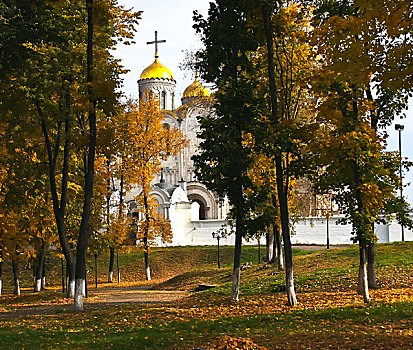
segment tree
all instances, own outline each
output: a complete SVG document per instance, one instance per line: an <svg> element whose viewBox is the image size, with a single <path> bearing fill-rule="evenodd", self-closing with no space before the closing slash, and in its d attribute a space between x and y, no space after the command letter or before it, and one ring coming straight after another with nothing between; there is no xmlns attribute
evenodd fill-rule
<svg viewBox="0 0 413 350"><path fill-rule="evenodd" d="M241 248L242 237L247 233L246 222L250 212L254 205L254 197L247 199L246 191L253 186L251 180L248 176L248 171L253 161L248 143L246 142L247 134L252 132L254 119L258 114L256 106L259 100L255 94L257 83L253 78L252 70L253 66L249 58L249 53L257 50L257 42L247 22L247 13L251 9L249 1L237 1L222 0L215 3L211 3L207 19L194 12L194 27L201 38L205 48L197 53L199 60L198 68L204 80L215 84L217 88L215 108L215 113L200 119L201 130L200 137L203 141L200 143L201 153L193 157L197 176L210 189L215 191L221 196L227 195L232 207L230 214L235 221L235 246L231 300L235 301L239 299Z"/></svg>
<svg viewBox="0 0 413 350"><path fill-rule="evenodd" d="M109 267L108 282L113 282L113 274L115 255L115 251L128 239L128 230L129 218L127 217L124 202L125 191L130 190L132 185L131 180L134 169L129 162L128 143L130 139L127 114L130 112L130 107L134 102L128 101L124 104L120 105L120 108L109 118L104 123L100 123L100 130L99 135L103 138L111 141L109 142L102 141L101 153L106 159L103 176L106 182L106 221L104 226L106 230L105 238L110 251L109 260ZM120 278L118 271L118 283Z"/></svg>
<svg viewBox="0 0 413 350"><path fill-rule="evenodd" d="M186 145L186 140L179 130L175 128L171 128L162 123L164 117L163 113L159 110L159 101L157 97L149 95L140 100L139 107L135 104L130 105L130 111L125 115L128 126L128 152L129 157L128 162L131 169L131 183L138 185L140 192L136 199L137 205L140 210L140 215L135 222L137 230L137 239L143 248L145 261L146 279L151 281L151 276L149 262L149 254L150 246L154 246L156 238L160 238L165 242L171 241L172 235L169 221L157 209L158 205L150 194L152 180L161 169L161 162L171 156L175 156L180 153Z"/></svg>
<svg viewBox="0 0 413 350"><path fill-rule="evenodd" d="M104 0L93 4L95 15L95 25L92 31L92 1L87 1L88 9L81 0L68 3L41 1L31 4L12 1L5 5L6 15L0 22L5 28L6 35L0 51L1 97L2 106L6 111L5 115L11 118L19 117L22 122L20 127L30 131L35 126L41 129L46 152L51 195L56 223L62 249L66 258L71 287L67 290L73 294L75 277L75 261L71 242L77 246L79 263L76 268L78 285L84 282L84 266L90 223L91 207L93 188L96 122L101 114L110 114L118 96L115 92L122 69L109 53L117 41L130 40L140 13L131 13L113 2ZM72 183L84 192L84 202L80 224L79 235L67 232L68 219L67 214L68 207L76 208L76 203L68 206L69 192ZM83 184L74 180L82 171L85 179ZM35 133L36 138L28 137L35 143L40 142L39 134ZM93 65L101 67L92 78ZM81 297L78 297L76 303L78 309L82 308ZM87 16L89 10L89 32L84 21ZM92 36L95 55L92 62ZM14 51L5 49L13 46L18 48ZM17 52L15 61L12 52ZM88 39L83 35L88 32ZM77 152L71 152L75 148Z"/></svg>
<svg viewBox="0 0 413 350"><path fill-rule="evenodd" d="M1 227L0 234L0 248L3 259L10 258L14 261L16 292L19 292L18 281L18 260L25 258L34 260L39 255L39 260L34 266L40 265L35 274L35 291L40 291L42 284L43 276L43 264L40 257L44 256L46 244L50 244L55 228L49 203L50 199L48 194L47 179L44 173L45 167L37 156L43 151L41 146L27 141L25 131L18 127L18 122L1 118L0 123L3 137L0 143L2 158L0 162L1 173L0 178L0 201L1 205L0 216Z"/></svg>
<svg viewBox="0 0 413 350"><path fill-rule="evenodd" d="M94 82L94 38L95 10L93 0L86 0L87 14L87 52L86 75L88 103L87 114L87 119L89 123L88 137L89 139L88 148L84 155L85 170L84 173L84 194L82 214L77 245L76 266L74 303L76 311L84 311L83 302L84 290L86 282L86 254L90 233L92 205L92 201L94 182L96 144L96 131L97 127L96 117L97 101L93 84ZM84 123L82 127L86 128Z"/></svg>
<svg viewBox="0 0 413 350"><path fill-rule="evenodd" d="M377 238L373 231L374 222L379 220L382 213L388 214L398 211L400 220L409 224L404 214L409 210L406 202L395 197L394 189L397 188L396 159L384 151L384 138L378 129L390 124L396 114L401 112L406 105L409 88L401 88L395 81L400 81L410 71L402 57L396 75L393 67L396 52L412 52L411 39L404 35L409 31L407 11L408 4L400 1L396 7L392 0L381 8L363 1L335 1L322 9L323 15L319 17L322 24L315 32L316 43L324 63L324 72L318 87L327 92L323 96L323 102L320 106L320 114L324 119L331 136L345 147L337 150L331 141L324 140L336 151L335 168L326 168L333 173L329 180L334 182L334 187L341 182L339 196L335 198L345 209L348 221L352 222L356 240L360 247L359 292L363 294L365 302L369 301L368 285L375 287L374 268L374 243ZM369 280L367 284L365 261L368 247L369 249ZM382 11L395 11L392 21ZM353 174L346 179L338 172L346 172ZM320 39L328 31L328 40ZM339 168L336 162L341 159ZM399 75L401 79L395 78Z"/></svg>
<svg viewBox="0 0 413 350"><path fill-rule="evenodd" d="M261 11L266 48L267 64L268 90L267 94L269 102L268 112L264 115L268 115L267 132L263 133L264 145L268 144L272 147L267 150L274 160L276 176L276 186L280 213L281 229L285 251L286 286L288 302L291 307L297 303L294 284L292 254L290 236L290 221L289 196L291 183L293 176L300 177L304 173L299 169L306 169L303 163L304 146L311 137L311 119L308 114L302 113L308 96L308 79L314 68L314 51L307 41L311 12L307 8L296 5L286 6L279 4L268 4L264 2Z"/></svg>

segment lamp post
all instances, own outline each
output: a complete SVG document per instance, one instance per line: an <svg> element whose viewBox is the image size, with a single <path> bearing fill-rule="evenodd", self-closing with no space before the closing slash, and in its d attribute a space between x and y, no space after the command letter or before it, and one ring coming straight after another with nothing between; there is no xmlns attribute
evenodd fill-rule
<svg viewBox="0 0 413 350"><path fill-rule="evenodd" d="M218 250L217 255L218 268L222 267L221 266L220 261L220 243L219 243L221 238L222 238L218 232L212 232L212 236L217 239L217 246Z"/></svg>
<svg viewBox="0 0 413 350"><path fill-rule="evenodd" d="M404 125L400 124L395 124L395 130L399 132L399 150L400 164L399 168L400 184L400 198L403 199L402 180L402 156L401 137L401 133L404 129ZM402 223L401 225L401 237L403 242L404 240L404 227Z"/></svg>

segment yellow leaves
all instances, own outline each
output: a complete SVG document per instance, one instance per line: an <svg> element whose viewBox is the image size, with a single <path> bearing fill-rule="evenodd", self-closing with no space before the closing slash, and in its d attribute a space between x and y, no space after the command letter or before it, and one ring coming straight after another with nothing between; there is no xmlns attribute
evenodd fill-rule
<svg viewBox="0 0 413 350"><path fill-rule="evenodd" d="M264 350L267 348L256 345L251 339L247 338L239 338L227 336L224 336L214 339L208 349L215 350Z"/></svg>
<svg viewBox="0 0 413 350"><path fill-rule="evenodd" d="M82 191L82 186L73 182L69 182L68 185L68 189L74 191L76 193L78 193Z"/></svg>

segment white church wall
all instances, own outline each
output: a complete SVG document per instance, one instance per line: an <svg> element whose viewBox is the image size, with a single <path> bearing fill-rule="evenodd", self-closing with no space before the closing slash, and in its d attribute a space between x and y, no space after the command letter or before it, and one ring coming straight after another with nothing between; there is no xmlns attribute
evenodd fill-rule
<svg viewBox="0 0 413 350"><path fill-rule="evenodd" d="M191 206L189 202L185 202L181 203L176 203L171 206L169 211L173 237L172 245L176 246L191 245L187 243L188 241L187 234L190 230L191 216Z"/></svg>
<svg viewBox="0 0 413 350"><path fill-rule="evenodd" d="M385 224L378 224L380 225L375 225L375 232L378 238L378 242L381 243L386 243L390 242L389 235L389 225Z"/></svg>
<svg viewBox="0 0 413 350"><path fill-rule="evenodd" d="M394 221L392 221L392 222L389 226L389 241L391 242L400 241L402 240L401 225ZM407 228L405 226L404 229L404 235L405 241L413 241L413 232Z"/></svg>
<svg viewBox="0 0 413 350"><path fill-rule="evenodd" d="M212 237L212 232L219 230L222 226L227 224L225 220L191 220L191 214L190 206L178 208L175 214L182 213L183 210L187 212L185 215L187 222L183 222L182 217L176 218L174 222L180 225L179 227L174 227L174 241L172 245L188 246L207 245L217 245L217 240ZM291 238L292 244L307 244L326 245L327 225L325 218L307 218L298 222L295 226L295 233ZM330 244L334 245L353 244L351 230L351 225L337 225L336 223L339 217L332 217L329 221L329 226ZM379 239L379 243L385 243L397 241L401 241L401 228L399 224L393 222L389 224L380 224L375 227L375 231ZM233 234L220 240L221 245L235 245L235 235ZM405 228L405 241L413 241L413 232ZM243 241L243 245L257 245L257 240ZM265 245L265 238L261 237L261 244Z"/></svg>

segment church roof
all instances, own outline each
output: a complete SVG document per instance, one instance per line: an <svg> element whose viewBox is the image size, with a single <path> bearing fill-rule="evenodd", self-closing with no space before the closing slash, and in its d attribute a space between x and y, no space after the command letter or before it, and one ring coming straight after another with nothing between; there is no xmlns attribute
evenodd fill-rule
<svg viewBox="0 0 413 350"><path fill-rule="evenodd" d="M158 58L155 58L155 60L153 63L143 70L140 76L140 79L163 79L174 80L171 71L165 66L158 61Z"/></svg>
<svg viewBox="0 0 413 350"><path fill-rule="evenodd" d="M154 186L155 186L166 191L169 195L170 197L174 191L178 186L175 186L170 184L166 182L164 181L166 180L161 179L160 182L155 184Z"/></svg>
<svg viewBox="0 0 413 350"><path fill-rule="evenodd" d="M194 82L186 88L183 94L183 98L193 97L197 97L210 96L208 89L203 86L198 80L197 76L196 75Z"/></svg>

